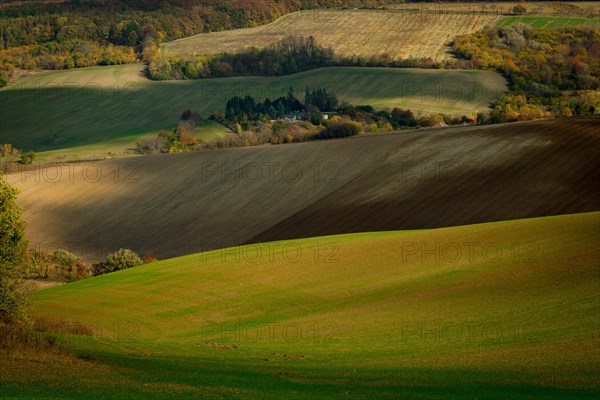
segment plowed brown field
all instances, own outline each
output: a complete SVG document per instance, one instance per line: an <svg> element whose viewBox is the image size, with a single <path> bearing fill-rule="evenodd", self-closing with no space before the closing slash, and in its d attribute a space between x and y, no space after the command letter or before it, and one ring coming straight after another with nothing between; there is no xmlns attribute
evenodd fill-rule
<svg viewBox="0 0 600 400"><path fill-rule="evenodd" d="M163 258L245 243L351 232L426 228L600 210L600 117L529 122L480 127L450 128L321 142L197 152L104 161L99 163L50 165L32 171L15 173L5 177L22 191L19 197L27 222L27 234L33 245L45 248L63 247L90 260L102 259L108 252L123 246Z"/></svg>

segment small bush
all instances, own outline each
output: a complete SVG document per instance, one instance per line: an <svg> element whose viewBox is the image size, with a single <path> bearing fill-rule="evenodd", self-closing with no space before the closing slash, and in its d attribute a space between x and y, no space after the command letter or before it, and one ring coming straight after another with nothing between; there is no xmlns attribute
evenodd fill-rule
<svg viewBox="0 0 600 400"><path fill-rule="evenodd" d="M62 249L58 249L52 253L52 258L53 268L50 269L49 277L55 279L68 281L73 280L70 278L76 274L76 268L78 260L76 256L68 251Z"/></svg>
<svg viewBox="0 0 600 400"><path fill-rule="evenodd" d="M180 120L185 121L193 121L193 126L194 128L198 126L201 121L201 118L199 114L188 109L183 112L180 118Z"/></svg>
<svg viewBox="0 0 600 400"><path fill-rule="evenodd" d="M61 270L70 271L74 269L77 263L77 256L63 249L59 249L54 251L52 255L52 259L56 267Z"/></svg>
<svg viewBox="0 0 600 400"><path fill-rule="evenodd" d="M93 276L92 270L90 266L87 264L80 261L78 261L75 267L74 276L72 276L71 280L79 280L87 278Z"/></svg>
<svg viewBox="0 0 600 400"><path fill-rule="evenodd" d="M352 122L344 122L340 123L335 123L329 124L329 126L321 131L319 134L314 137L317 139L327 139L342 138L347 137L354 136L359 134L360 130L359 124Z"/></svg>
<svg viewBox="0 0 600 400"><path fill-rule="evenodd" d="M150 263L159 260L152 254L144 254L143 257L143 263Z"/></svg>
<svg viewBox="0 0 600 400"><path fill-rule="evenodd" d="M117 271L134 267L143 264L143 262L140 258L138 254L131 250L122 248L115 252L109 254L105 263L105 273Z"/></svg>
<svg viewBox="0 0 600 400"><path fill-rule="evenodd" d="M28 151L30 152L23 153L21 156L21 162L24 164L31 164L35 161L36 157L36 153L32 151Z"/></svg>
<svg viewBox="0 0 600 400"><path fill-rule="evenodd" d="M8 83L8 76L6 72L4 71L0 71L0 88L6 86Z"/></svg>
<svg viewBox="0 0 600 400"><path fill-rule="evenodd" d="M36 249L34 249L29 252L28 256L29 266L27 278L36 279L45 279L49 278L50 272L53 267L52 254Z"/></svg>
<svg viewBox="0 0 600 400"><path fill-rule="evenodd" d="M168 148L165 141L164 137L159 136L151 138L142 139L136 143L136 152L140 154L144 154L163 153L168 152Z"/></svg>
<svg viewBox="0 0 600 400"><path fill-rule="evenodd" d="M102 275L108 273L107 267L105 262L98 262L93 264L92 265L92 272L93 276L97 276Z"/></svg>

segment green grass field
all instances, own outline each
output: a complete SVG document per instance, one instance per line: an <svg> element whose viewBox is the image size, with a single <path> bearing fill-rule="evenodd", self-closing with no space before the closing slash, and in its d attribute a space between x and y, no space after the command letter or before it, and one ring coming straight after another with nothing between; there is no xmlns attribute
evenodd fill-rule
<svg viewBox="0 0 600 400"><path fill-rule="evenodd" d="M555 29L565 27L569 27L587 25L598 27L600 26L600 19L596 18L586 18L564 17L526 16L509 16L511 17L506 17L497 22L496 27L502 27L507 26L517 22L523 23L531 26L534 28L544 28Z"/></svg>
<svg viewBox="0 0 600 400"><path fill-rule="evenodd" d="M134 147L140 137L157 134L161 129L172 129L184 109L193 109L205 117L211 112L223 111L227 100L236 95L251 95L259 99L278 97L286 93L291 85L301 95L306 87L328 87L337 92L339 97L355 104L370 104L377 107L397 107L410 108L416 112L442 112L454 114L468 114L476 110L483 110L506 89L506 82L500 75L487 71L345 68L322 69L283 77L254 77L154 82L144 78L142 65L105 66L65 71L45 72L25 77L0 91L0 103L2 140L26 151L31 150L41 153L41 159L56 160L67 158L103 158L109 153L122 153ZM219 126L201 127L212 137L226 132L227 128Z"/></svg>
<svg viewBox="0 0 600 400"><path fill-rule="evenodd" d="M84 398L130 398L275 399L355 398L360 399L592 399L600 393L598 375L599 339L598 264L600 212L417 231L368 233L325 237L247 246L171 259L38 292L31 314L84 323L94 329L98 337L62 336L65 345L87 358L52 362L4 359L0 364L0 391L4 398L55 397Z"/></svg>

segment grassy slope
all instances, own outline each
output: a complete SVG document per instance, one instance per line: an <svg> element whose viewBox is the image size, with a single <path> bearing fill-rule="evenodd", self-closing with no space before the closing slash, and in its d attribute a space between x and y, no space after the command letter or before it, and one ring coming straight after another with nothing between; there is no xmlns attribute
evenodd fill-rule
<svg viewBox="0 0 600 400"><path fill-rule="evenodd" d="M184 395L199 398L320 398L527 399L592 398L600 387L597 379L598 339L598 260L600 237L600 212L420 231L358 234L306 239L288 243L258 245L172 259L39 292L32 313L88 323L102 336L95 340L69 338L70 345L102 362L69 381L72 370L65 367L61 385L42 390L45 395L95 396L102 390L107 399L126 389L131 398L142 398L152 390L154 398L176 398ZM41 388L5 382L18 374L12 370L1 384L8 395L42 393ZM27 377L31 383L44 379L44 374ZM259 247L263 249L262 258L255 258Z"/></svg>
<svg viewBox="0 0 600 400"><path fill-rule="evenodd" d="M261 99L267 97L273 98L284 94L293 85L301 95L306 87L328 87L336 91L341 98L356 104L371 104L378 107L401 107L427 111L463 114L485 109L506 87L504 79L496 73L480 71L441 71L437 70L340 68L323 69L289 76L264 78L233 78L186 81L152 82L141 76L143 67L139 65L96 67L69 71L45 72L27 77L0 91L0 102L2 142L9 142L19 148L41 152L44 158L59 158L64 155L87 157L104 155L108 152L121 152L134 146L137 139L173 127L182 111L189 108L199 112L204 116L211 112L222 111L227 100L234 95L252 95ZM54 134L63 142L53 144ZM474 85L479 85L475 93L470 92ZM488 88L484 94L482 87Z"/></svg>
<svg viewBox="0 0 600 400"><path fill-rule="evenodd" d="M535 28L544 28L555 29L563 27L570 27L583 25L600 26L600 19L594 18L571 18L555 17L533 16L514 16L502 18L495 26L502 27L507 26L517 22L523 23L531 26Z"/></svg>

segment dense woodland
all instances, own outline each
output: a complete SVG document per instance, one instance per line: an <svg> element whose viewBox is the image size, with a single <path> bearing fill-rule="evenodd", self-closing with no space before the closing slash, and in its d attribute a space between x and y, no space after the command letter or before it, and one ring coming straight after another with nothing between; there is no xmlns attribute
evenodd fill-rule
<svg viewBox="0 0 600 400"><path fill-rule="evenodd" d="M13 68L36 69L58 69L139 62L148 62L148 76L153 79L195 79L213 77L254 75L283 75L326 66L356 66L493 69L503 73L511 82L511 92L495 103L489 118L489 122L503 122L554 116L567 116L600 112L599 78L600 74L600 29L587 27L565 28L557 30L531 28L521 23L456 38L453 46L459 58L441 63L426 59L393 60L391 56L381 55L369 59L336 57L332 49L322 47L311 37L288 37L264 49L251 49L242 53L207 56L162 58L157 47L162 42L200 33L254 26L266 23L294 10L328 7L352 8L356 7L373 8L396 2L391 0L285 0L270 2L206 0L202 2L186 0L172 0L159 3L147 0L129 1L107 0L73 1L54 4L47 3L0 7L0 87L5 85Z"/></svg>
<svg viewBox="0 0 600 400"><path fill-rule="evenodd" d="M148 0L72 0L60 3L30 2L0 6L0 87L4 86L14 68L36 69L64 69L97 65L107 65L156 60L160 43L196 34L256 26L270 22L289 12L306 9L325 8L379 8L400 2L393 0L283 0L261 1L239 0L167 0L159 2ZM242 75L248 73L234 66L236 59L226 59L210 65L210 72L220 76L239 71ZM202 69L191 70L180 68L185 61L169 60L173 67L172 75L184 77L203 77ZM384 65L387 60L351 60L353 65ZM159 64L155 70L157 78L169 68ZM283 74L287 72L274 68L272 72L268 68L263 73ZM230 65L234 72L229 71L226 64ZM248 70L262 70L257 66ZM285 68L294 70L294 65ZM390 65L395 66L416 66L412 65Z"/></svg>
<svg viewBox="0 0 600 400"><path fill-rule="evenodd" d="M496 103L490 115L491 122L506 122L544 117L582 115L600 113L600 33L600 29L587 27L552 29L533 29L526 25L518 23L504 28L498 28L457 38L453 46L461 56L470 60L472 68L481 69L494 69L505 75L511 83L511 93L505 96Z"/></svg>

